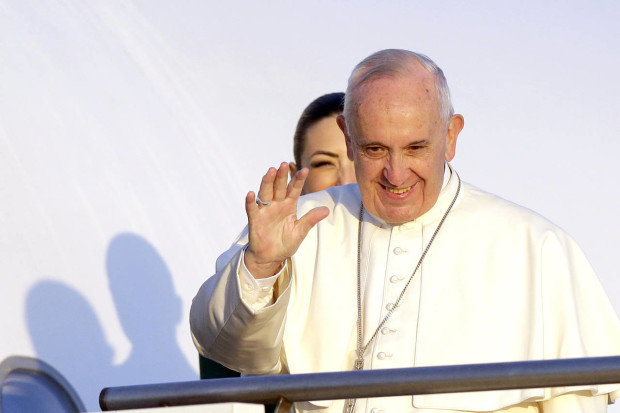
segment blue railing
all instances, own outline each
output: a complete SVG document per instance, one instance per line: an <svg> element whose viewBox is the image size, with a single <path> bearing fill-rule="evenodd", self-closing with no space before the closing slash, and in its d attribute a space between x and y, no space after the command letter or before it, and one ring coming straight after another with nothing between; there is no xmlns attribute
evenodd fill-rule
<svg viewBox="0 0 620 413"><path fill-rule="evenodd" d="M103 411L230 402L261 403L292 402L315 400L327 400L478 391L620 383L620 356L606 357L462 365L305 374L244 377L104 388L100 395L100 405Z"/></svg>

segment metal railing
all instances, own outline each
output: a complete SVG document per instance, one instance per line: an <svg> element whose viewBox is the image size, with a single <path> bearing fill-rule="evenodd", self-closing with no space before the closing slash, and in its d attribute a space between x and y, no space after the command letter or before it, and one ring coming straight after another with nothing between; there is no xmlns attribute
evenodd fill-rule
<svg viewBox="0 0 620 413"><path fill-rule="evenodd" d="M289 402L429 394L582 385L620 383L620 356L587 358L444 366L289 375L259 376L115 387L104 388L100 394L100 404L102 411L229 402L262 403L279 403L290 406Z"/></svg>

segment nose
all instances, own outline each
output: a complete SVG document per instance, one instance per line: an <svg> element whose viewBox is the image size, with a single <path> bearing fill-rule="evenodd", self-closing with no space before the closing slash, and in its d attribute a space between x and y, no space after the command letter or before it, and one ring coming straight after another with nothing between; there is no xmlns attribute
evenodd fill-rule
<svg viewBox="0 0 620 413"><path fill-rule="evenodd" d="M396 155L394 156L389 156L386 160L386 164L384 167L383 174L386 179L389 183L395 187L398 187L404 183L409 177L410 171L405 162L402 156Z"/></svg>
<svg viewBox="0 0 620 413"><path fill-rule="evenodd" d="M341 165L339 170L338 181L338 185L346 185L351 183L355 183L356 181L355 171L353 162L347 159Z"/></svg>

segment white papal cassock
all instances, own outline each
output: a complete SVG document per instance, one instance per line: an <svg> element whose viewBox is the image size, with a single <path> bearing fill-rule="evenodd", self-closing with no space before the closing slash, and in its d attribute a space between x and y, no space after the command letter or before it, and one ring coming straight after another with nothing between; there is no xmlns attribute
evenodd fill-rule
<svg viewBox="0 0 620 413"><path fill-rule="evenodd" d="M365 368L376 369L620 355L620 322L583 252L564 231L532 211L463 183L455 204L394 314L379 332L365 354ZM247 242L247 227L234 245L217 260L216 274L206 281L193 301L190 318L193 338L200 353L231 368L248 374L329 372L351 370L355 359L357 306L357 233L361 198L358 187L354 183L301 197L298 204L299 216L322 204L330 209L329 216L314 227L281 273L266 280L255 280L243 265L243 248ZM442 190L434 208L412 222L396 226L386 224L364 211L362 230L361 263L364 343L370 338L401 292L457 190L459 177L447 166ZM358 401L357 412L428 412L459 411L546 412L604 412L607 401L620 396L620 385L589 386L378 398ZM342 412L343 401L298 404L298 411L326 408L325 412Z"/></svg>

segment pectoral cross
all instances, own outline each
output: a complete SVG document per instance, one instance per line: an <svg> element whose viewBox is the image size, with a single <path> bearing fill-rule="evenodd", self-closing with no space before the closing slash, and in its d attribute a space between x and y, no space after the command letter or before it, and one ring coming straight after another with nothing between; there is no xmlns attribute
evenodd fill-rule
<svg viewBox="0 0 620 413"><path fill-rule="evenodd" d="M357 399L348 399L345 401L344 412L345 413L354 413ZM354 364L354 370L356 371L363 370L364 363L364 359L362 354L361 356L358 351L358 356Z"/></svg>

